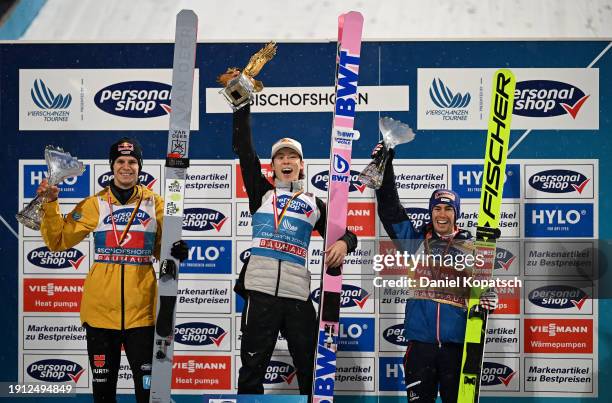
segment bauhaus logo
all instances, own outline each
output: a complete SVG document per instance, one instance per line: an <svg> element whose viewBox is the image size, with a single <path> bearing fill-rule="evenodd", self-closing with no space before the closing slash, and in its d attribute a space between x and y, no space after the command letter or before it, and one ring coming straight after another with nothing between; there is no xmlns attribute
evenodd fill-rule
<svg viewBox="0 0 612 403"><path fill-rule="evenodd" d="M590 95L585 94L579 87L562 81L546 80L529 80L516 82L513 115L532 117L548 117L559 116L567 114L573 119L575 119Z"/></svg>
<svg viewBox="0 0 612 403"><path fill-rule="evenodd" d="M98 91L94 97L94 101L97 107L110 114L123 117L134 118L149 118L167 115L171 110L170 104L171 86L167 84L153 81L129 81L112 84Z"/></svg>
<svg viewBox="0 0 612 403"><path fill-rule="evenodd" d="M37 107L43 110L61 109L65 109L69 107L73 98L70 93L65 94L55 93L51 88L47 87L42 79L36 79L33 84L31 90L31 96L32 100Z"/></svg>
<svg viewBox="0 0 612 403"><path fill-rule="evenodd" d="M459 92L453 92L452 89L445 85L443 81L439 78L435 78L432 82L429 89L430 100L438 107L444 109L465 108L468 106L471 100L471 96L469 92L462 94Z"/></svg>

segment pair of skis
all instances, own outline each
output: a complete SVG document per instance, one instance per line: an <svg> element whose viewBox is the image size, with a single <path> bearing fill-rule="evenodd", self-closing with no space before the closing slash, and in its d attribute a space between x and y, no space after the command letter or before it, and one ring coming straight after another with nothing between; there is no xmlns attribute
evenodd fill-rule
<svg viewBox="0 0 612 403"><path fill-rule="evenodd" d="M357 88L359 71L363 17L359 12L349 12L338 17L338 37L335 92L336 98L331 139L327 210L326 234L324 245L325 251L345 233L346 228L352 143L359 138L359 133L353 130L357 97ZM328 268L324 262L321 277L319 309L319 329L315 356L312 402L333 402L336 368L336 357L339 328L339 318L342 288L342 267Z"/></svg>
<svg viewBox="0 0 612 403"><path fill-rule="evenodd" d="M516 81L512 71L505 69L495 71L493 79L493 87L488 127L481 195L477 226L475 247L476 253L484 258L485 264L480 268L476 268L473 275L474 279L491 279L494 266L496 253L496 242L500 234L499 225L507 155ZM457 403L478 403L488 316L488 312L479 306L482 288L471 288L468 304L468 312Z"/></svg>

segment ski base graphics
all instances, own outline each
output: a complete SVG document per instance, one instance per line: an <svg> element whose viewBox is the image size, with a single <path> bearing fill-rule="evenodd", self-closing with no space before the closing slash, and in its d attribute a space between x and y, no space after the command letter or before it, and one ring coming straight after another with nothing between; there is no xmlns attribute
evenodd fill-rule
<svg viewBox="0 0 612 403"><path fill-rule="evenodd" d="M178 286L179 262L171 256L170 251L173 243L181 239L183 216L183 203L186 179L186 170L189 165L188 153L196 47L197 27L197 16L192 10L181 10L177 16L172 79L170 123L165 171L164 216L162 232L160 273L158 284L158 297L150 389L150 401L156 403L171 403L171 393L175 312Z"/></svg>
<svg viewBox="0 0 612 403"><path fill-rule="evenodd" d="M359 138L359 133L353 129L355 113L363 21L363 16L357 12L350 12L339 16L338 37L336 91L336 99L331 140L325 250L335 243L345 232L346 228L352 143ZM332 402L333 398L336 368L336 357L339 329L339 319L342 284L341 267L328 268L324 263L321 280L321 295L319 307L319 328L313 378L313 402Z"/></svg>
<svg viewBox="0 0 612 403"><path fill-rule="evenodd" d="M495 260L496 242L500 235L499 225L505 172L516 81L512 71L505 69L495 71L493 79L493 92L489 119L482 187L475 243L476 254L482 256L484 263L481 267L475 267L473 275L475 280L491 278ZM478 401L488 313L479 306L480 297L485 289L473 287L470 292L464 346L459 384L458 403L473 403Z"/></svg>

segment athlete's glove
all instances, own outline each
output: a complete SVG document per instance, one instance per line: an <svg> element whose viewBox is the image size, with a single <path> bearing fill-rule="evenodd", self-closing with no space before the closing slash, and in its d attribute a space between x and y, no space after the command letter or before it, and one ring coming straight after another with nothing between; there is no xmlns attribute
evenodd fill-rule
<svg viewBox="0 0 612 403"><path fill-rule="evenodd" d="M172 246L170 254L173 257L181 262L187 259L188 257L189 251L187 243L183 240L180 240L173 243Z"/></svg>
<svg viewBox="0 0 612 403"><path fill-rule="evenodd" d="M499 298L497 293L494 288L489 288L481 294L479 302L480 307L489 313L492 313L497 307L499 302Z"/></svg>

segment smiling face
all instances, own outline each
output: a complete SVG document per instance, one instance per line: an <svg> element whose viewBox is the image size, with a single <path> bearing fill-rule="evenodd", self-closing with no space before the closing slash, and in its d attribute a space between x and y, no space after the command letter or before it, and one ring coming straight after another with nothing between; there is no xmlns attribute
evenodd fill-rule
<svg viewBox="0 0 612 403"><path fill-rule="evenodd" d="M454 229L455 217L455 212L453 207L449 205L445 204L439 204L434 206L432 210L432 220L434 231L441 235L448 235L452 233Z"/></svg>
<svg viewBox="0 0 612 403"><path fill-rule="evenodd" d="M271 167L273 168L275 177L285 182L290 182L298 180L300 177L300 173L304 167L304 163L297 152L289 148L282 148L277 151L272 160Z"/></svg>
<svg viewBox="0 0 612 403"><path fill-rule="evenodd" d="M135 157L129 156L120 156L113 163L114 184L119 188L124 189L129 189L133 187L137 184L138 180L139 166L138 161Z"/></svg>

